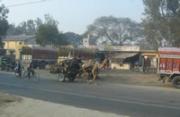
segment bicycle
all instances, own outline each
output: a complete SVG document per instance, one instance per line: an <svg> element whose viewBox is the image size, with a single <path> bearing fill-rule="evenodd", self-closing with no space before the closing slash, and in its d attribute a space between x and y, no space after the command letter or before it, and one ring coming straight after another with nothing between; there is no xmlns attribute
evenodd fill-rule
<svg viewBox="0 0 180 117"><path fill-rule="evenodd" d="M32 69L31 70L25 69L27 70L23 70L22 73L22 78L29 79L29 80L32 79L36 81L37 81L41 80L39 79L39 75L36 71Z"/></svg>

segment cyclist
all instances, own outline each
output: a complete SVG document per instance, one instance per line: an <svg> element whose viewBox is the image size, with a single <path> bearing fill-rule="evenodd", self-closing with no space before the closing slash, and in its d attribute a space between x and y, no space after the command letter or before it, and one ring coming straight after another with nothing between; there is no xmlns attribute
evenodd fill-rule
<svg viewBox="0 0 180 117"><path fill-rule="evenodd" d="M35 76L34 75L33 63L31 62L27 68L27 73L28 71L27 75L30 80L31 76Z"/></svg>
<svg viewBox="0 0 180 117"><path fill-rule="evenodd" d="M22 73L22 67L20 61L18 61L16 66L15 70L19 77L21 77Z"/></svg>

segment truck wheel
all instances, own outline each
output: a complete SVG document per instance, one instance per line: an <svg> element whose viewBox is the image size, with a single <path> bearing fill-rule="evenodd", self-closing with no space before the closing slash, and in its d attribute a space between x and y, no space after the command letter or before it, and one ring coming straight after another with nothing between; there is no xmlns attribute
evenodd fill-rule
<svg viewBox="0 0 180 117"><path fill-rule="evenodd" d="M180 76L176 76L175 78L174 76L173 82L173 86L176 88L180 89Z"/></svg>

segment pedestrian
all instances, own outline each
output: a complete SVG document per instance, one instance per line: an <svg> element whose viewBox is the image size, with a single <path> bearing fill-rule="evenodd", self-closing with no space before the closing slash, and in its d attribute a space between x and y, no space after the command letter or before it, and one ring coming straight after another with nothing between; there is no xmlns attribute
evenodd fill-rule
<svg viewBox="0 0 180 117"><path fill-rule="evenodd" d="M19 60L17 63L16 69L17 71L15 72L17 72L19 77L23 76L22 75L22 69L21 62Z"/></svg>

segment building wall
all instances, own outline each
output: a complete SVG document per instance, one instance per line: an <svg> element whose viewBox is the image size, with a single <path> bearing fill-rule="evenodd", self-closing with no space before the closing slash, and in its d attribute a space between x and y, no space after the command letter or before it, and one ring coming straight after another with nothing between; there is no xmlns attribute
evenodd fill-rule
<svg viewBox="0 0 180 117"><path fill-rule="evenodd" d="M88 48L97 48L95 38L94 38L89 35L87 36L89 37L84 38L83 41L83 47Z"/></svg>
<svg viewBox="0 0 180 117"><path fill-rule="evenodd" d="M89 45L89 38L84 38L83 41L83 46L85 47L89 47L90 43Z"/></svg>
<svg viewBox="0 0 180 117"><path fill-rule="evenodd" d="M19 60L20 58L20 48L21 50L23 46L24 48L25 44L24 41L4 41L4 45L5 43L4 48L5 49L8 51L14 51L15 57L16 55L16 60Z"/></svg>
<svg viewBox="0 0 180 117"><path fill-rule="evenodd" d="M111 63L111 69L122 70L130 70L130 64L121 64L117 63L113 62L115 63Z"/></svg>
<svg viewBox="0 0 180 117"><path fill-rule="evenodd" d="M159 56L158 52L143 52L141 56L142 56L141 61L142 59L141 63L142 61L141 65L142 63L142 68L144 72L154 72L154 73L158 72L159 64ZM149 60L149 62L146 61ZM146 69L147 66L148 69Z"/></svg>

